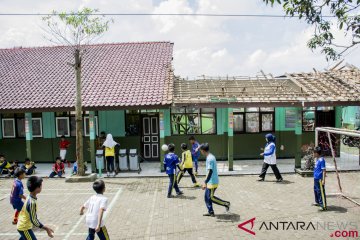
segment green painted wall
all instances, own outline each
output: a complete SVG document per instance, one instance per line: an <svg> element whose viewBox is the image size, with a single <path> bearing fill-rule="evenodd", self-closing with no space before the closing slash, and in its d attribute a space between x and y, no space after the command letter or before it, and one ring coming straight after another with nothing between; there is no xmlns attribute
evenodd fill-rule
<svg viewBox="0 0 360 240"><path fill-rule="evenodd" d="M227 109L221 108L217 108L216 111L216 120L217 130L217 134L220 135L224 134L224 116L223 112Z"/></svg>
<svg viewBox="0 0 360 240"><path fill-rule="evenodd" d="M166 109L162 111L164 111L164 135L167 136L171 136L171 124L170 109Z"/></svg>
<svg viewBox="0 0 360 240"><path fill-rule="evenodd" d="M99 124L99 131L105 131L106 133L110 133L115 137L120 137L125 136L125 113L122 109L118 111L100 111L98 112Z"/></svg>
<svg viewBox="0 0 360 240"><path fill-rule="evenodd" d="M350 106L348 107L343 107L342 112L342 118L344 126L351 128L355 128L356 126L360 126L360 107L358 106Z"/></svg>
<svg viewBox="0 0 360 240"><path fill-rule="evenodd" d="M54 138L56 137L55 126L55 116L53 112L43 112L42 115L43 133L43 137L46 138Z"/></svg>

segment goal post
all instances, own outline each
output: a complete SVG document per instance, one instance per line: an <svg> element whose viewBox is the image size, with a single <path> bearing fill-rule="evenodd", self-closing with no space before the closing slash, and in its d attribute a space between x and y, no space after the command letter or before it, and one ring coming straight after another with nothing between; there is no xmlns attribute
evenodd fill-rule
<svg viewBox="0 0 360 240"><path fill-rule="evenodd" d="M326 127L317 127L315 130L315 146L321 146L329 149L331 154L330 155L333 161L337 180L337 184L339 189L339 193L335 193L334 195L338 195L343 197L347 199L360 206L360 203L356 201L345 193L344 193L342 188L336 156L336 150L337 146L340 149L342 143L345 143L354 148L358 155L360 152L360 131L340 128ZM322 132L322 142L319 142L320 136ZM339 155L341 160L341 151L339 151ZM359 156L359 165L360 163L360 154ZM350 143L348 139L352 139ZM324 138L326 140L324 143Z"/></svg>

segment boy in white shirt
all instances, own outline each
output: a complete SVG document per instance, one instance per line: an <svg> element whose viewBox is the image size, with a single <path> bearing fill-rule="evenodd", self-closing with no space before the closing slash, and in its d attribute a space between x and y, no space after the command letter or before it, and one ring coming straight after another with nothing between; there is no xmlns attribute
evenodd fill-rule
<svg viewBox="0 0 360 240"><path fill-rule="evenodd" d="M93 184L93 188L97 194L90 197L80 209L80 215L84 215L84 209L87 208L86 219L86 223L89 229L89 234L86 240L95 240L95 234L96 232L100 240L108 240L110 239L106 228L102 219L104 212L107 208L107 204L108 200L103 194L105 191L105 185L104 181L100 180L96 180Z"/></svg>

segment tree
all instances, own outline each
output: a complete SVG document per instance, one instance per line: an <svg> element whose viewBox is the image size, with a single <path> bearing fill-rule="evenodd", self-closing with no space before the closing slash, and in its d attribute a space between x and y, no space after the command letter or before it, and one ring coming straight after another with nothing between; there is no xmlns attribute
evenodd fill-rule
<svg viewBox="0 0 360 240"><path fill-rule="evenodd" d="M286 16L297 17L300 19L304 19L309 24L314 26L314 32L313 37L309 40L307 44L310 49L313 50L320 48L322 53L325 54L327 60L338 60L344 53L360 43L360 13L359 15L360 0L262 0L267 4L281 4L285 12ZM343 44L339 44L334 37L334 27L335 21L331 21L336 19L336 28L345 34L347 43Z"/></svg>
<svg viewBox="0 0 360 240"><path fill-rule="evenodd" d="M76 90L75 121L76 119L76 158L78 162L78 175L82 176L85 175L83 148L83 128L82 107L81 84L82 60L86 53L86 46L94 41L109 29L109 25L112 20L108 20L103 16L96 14L99 10L87 8L84 8L77 12L69 12L71 13L53 11L53 13L41 19L47 24L43 29L50 37L48 40L53 43L70 46L72 48L74 57L74 63L69 63L70 66L74 68L75 72Z"/></svg>

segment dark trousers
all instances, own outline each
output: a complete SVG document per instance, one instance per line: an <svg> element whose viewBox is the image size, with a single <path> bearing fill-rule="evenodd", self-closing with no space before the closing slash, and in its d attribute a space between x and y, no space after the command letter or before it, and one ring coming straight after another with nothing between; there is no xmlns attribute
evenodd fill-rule
<svg viewBox="0 0 360 240"><path fill-rule="evenodd" d="M60 171L57 173L54 171L50 173L49 178L55 178L53 177L57 176L61 178L63 174L63 173L64 172Z"/></svg>
<svg viewBox="0 0 360 240"><path fill-rule="evenodd" d="M214 213L213 207L212 203L222 206L227 206L231 203L227 201L225 201L213 195L215 194L216 188L210 188L212 189L206 188L205 191L205 195L204 197L207 209L208 209L208 213Z"/></svg>
<svg viewBox="0 0 360 240"><path fill-rule="evenodd" d="M19 240L37 240L37 239L34 234L32 230L30 229L31 230L23 231L18 230L19 233L21 237L20 236Z"/></svg>
<svg viewBox="0 0 360 240"><path fill-rule="evenodd" d="M105 226L100 228L100 231L96 233L95 230L96 229L92 229L90 227L88 231L88 235L86 239L87 240L94 240L95 238L95 233L98 235L99 239L102 240L110 240L106 227Z"/></svg>
<svg viewBox="0 0 360 240"><path fill-rule="evenodd" d="M314 179L314 188L315 202L319 204L321 207L326 208L327 206L326 200L325 185L322 185L321 181L323 181L320 179Z"/></svg>
<svg viewBox="0 0 360 240"><path fill-rule="evenodd" d="M193 163L195 168L195 172L198 172L198 158L193 157Z"/></svg>
<svg viewBox="0 0 360 240"><path fill-rule="evenodd" d="M269 166L271 167L273 172L274 172L276 179L282 179L282 177L280 173L278 168L277 168L276 164L268 164L264 162L262 167L261 174L259 176L260 178L265 179L265 177L267 170Z"/></svg>
<svg viewBox="0 0 360 240"><path fill-rule="evenodd" d="M179 184L181 180L185 173L186 172L188 172L190 176L192 181L194 184L197 183L196 179L193 173L193 169L191 168L184 168L183 170L178 173L177 178L177 183Z"/></svg>
<svg viewBox="0 0 360 240"><path fill-rule="evenodd" d="M180 192L180 190L177 183L176 176L175 174L168 174L170 180L168 188L168 196L170 196L172 192L173 189L173 187L178 194Z"/></svg>
<svg viewBox="0 0 360 240"><path fill-rule="evenodd" d="M108 156L106 157L107 167L107 172L111 173L114 172L115 167L114 166L114 156Z"/></svg>

